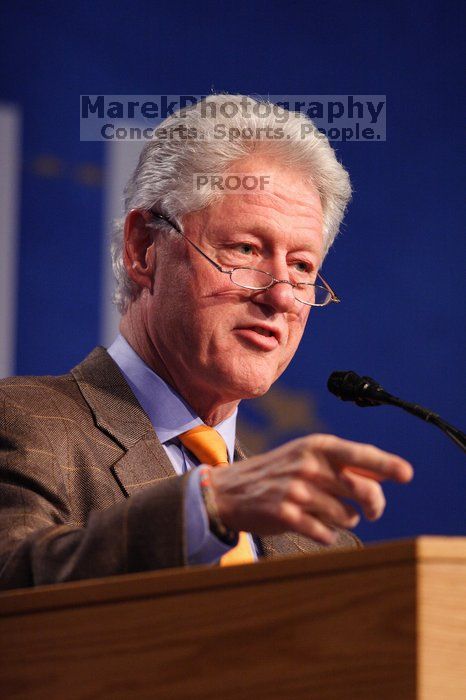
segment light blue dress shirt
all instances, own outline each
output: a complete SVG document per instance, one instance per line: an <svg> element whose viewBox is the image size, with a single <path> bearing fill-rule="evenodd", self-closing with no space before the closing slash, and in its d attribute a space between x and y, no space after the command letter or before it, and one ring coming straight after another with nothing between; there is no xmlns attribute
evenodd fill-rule
<svg viewBox="0 0 466 700"><path fill-rule="evenodd" d="M185 500L185 520L188 560L189 564L207 564L217 562L230 548L211 533L199 483L200 470L196 468L198 464L180 442L177 436L203 422L175 391L150 368L143 361L120 333L107 351L119 368L148 417L173 466L176 473L180 475L190 471ZM227 446L229 461L233 462L237 411L215 427L224 439ZM250 536L252 551L256 554L255 544Z"/></svg>

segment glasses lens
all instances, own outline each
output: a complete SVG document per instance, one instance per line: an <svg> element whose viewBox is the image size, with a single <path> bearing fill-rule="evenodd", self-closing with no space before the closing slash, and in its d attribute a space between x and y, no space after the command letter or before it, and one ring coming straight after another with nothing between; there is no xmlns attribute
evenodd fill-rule
<svg viewBox="0 0 466 700"><path fill-rule="evenodd" d="M235 284L243 288L254 290L264 290L271 286L274 280L273 276L266 272L252 268L235 268L231 273L231 281ZM298 283L292 287L295 298L299 301L306 304L314 306L325 306L331 301L332 295L326 288L318 285L303 283Z"/></svg>
<svg viewBox="0 0 466 700"><path fill-rule="evenodd" d="M305 284L301 284L293 288L295 298L303 303L315 306L325 306L331 301L331 293L323 287L317 285Z"/></svg>
<svg viewBox="0 0 466 700"><path fill-rule="evenodd" d="M231 281L235 284L244 288L256 290L265 289L271 285L273 278L269 273L251 268L235 268L231 274Z"/></svg>

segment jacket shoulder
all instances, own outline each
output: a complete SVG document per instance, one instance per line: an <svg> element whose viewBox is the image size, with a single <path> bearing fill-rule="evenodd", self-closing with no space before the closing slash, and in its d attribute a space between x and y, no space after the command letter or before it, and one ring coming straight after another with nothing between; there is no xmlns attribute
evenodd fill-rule
<svg viewBox="0 0 466 700"><path fill-rule="evenodd" d="M94 369L97 376L102 375L105 367L112 362L104 348L98 346L80 363L69 372L61 375L13 376L0 380L0 398L15 404L26 413L34 412L38 407L51 406L56 408L64 404L71 408L72 403L81 405L85 404L79 385L79 377L84 370L90 367Z"/></svg>
<svg viewBox="0 0 466 700"><path fill-rule="evenodd" d="M79 389L71 373L58 376L17 376L0 380L0 406L0 410L17 409L23 415L31 415L43 412L45 410L62 413L64 411L68 412L79 404L82 410L82 399Z"/></svg>

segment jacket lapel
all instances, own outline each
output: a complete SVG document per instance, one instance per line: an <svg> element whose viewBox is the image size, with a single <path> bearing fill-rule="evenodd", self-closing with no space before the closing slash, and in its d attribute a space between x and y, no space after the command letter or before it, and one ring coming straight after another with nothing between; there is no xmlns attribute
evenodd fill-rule
<svg viewBox="0 0 466 700"><path fill-rule="evenodd" d="M116 364L104 348L99 347L94 349L88 357L71 371L80 389L82 395L93 414L96 426L118 443L125 451L122 457L113 464L112 472L126 496L165 478L176 476L174 469L152 426L151 422L137 400Z"/></svg>

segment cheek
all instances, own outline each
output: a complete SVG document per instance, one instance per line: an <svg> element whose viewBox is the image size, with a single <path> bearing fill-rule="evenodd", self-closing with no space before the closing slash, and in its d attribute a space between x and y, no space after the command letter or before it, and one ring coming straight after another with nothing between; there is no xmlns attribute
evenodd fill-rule
<svg viewBox="0 0 466 700"><path fill-rule="evenodd" d="M304 307L301 313L289 324L290 334L289 338L291 342L298 343L303 335L308 319L310 311L310 307Z"/></svg>
<svg viewBox="0 0 466 700"><path fill-rule="evenodd" d="M171 308L167 312L170 318L170 325L175 336L182 336L191 352L195 350L202 355L216 348L225 341L230 319L238 303L231 304L229 299L222 295L211 281L182 272L171 284L176 286L172 299L164 299Z"/></svg>
<svg viewBox="0 0 466 700"><path fill-rule="evenodd" d="M305 329L309 314L309 310L306 309L305 312L289 324L289 333L285 351L284 354L287 362L293 357L300 343Z"/></svg>

